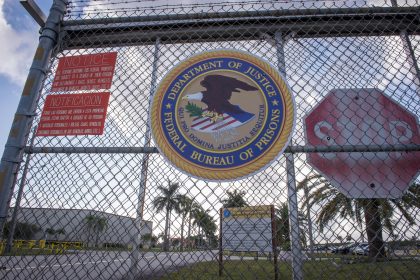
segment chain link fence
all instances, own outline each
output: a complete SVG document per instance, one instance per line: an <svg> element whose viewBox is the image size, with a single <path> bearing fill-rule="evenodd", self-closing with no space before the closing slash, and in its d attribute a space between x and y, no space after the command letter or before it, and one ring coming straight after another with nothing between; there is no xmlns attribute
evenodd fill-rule
<svg viewBox="0 0 420 280"><path fill-rule="evenodd" d="M68 5L49 64L16 180L3 233L0 279L348 279L417 279L420 274L419 185L420 147L418 121L420 109L419 80L419 1L198 1L197 5L167 1L71 0ZM245 51L263 58L284 74L294 95L296 107L296 123L291 142L285 153L263 171L242 180L218 183L195 179L175 169L158 152L150 136L148 121L150 97L168 70L194 54L213 49L232 49ZM106 52L118 53L104 133L98 136L74 136L34 137L46 97L50 92L59 57ZM219 249L221 208L274 205L275 250L240 251L233 248L224 251L221 259ZM391 188L384 190L381 181L391 181ZM407 125L414 119L414 126Z"/></svg>

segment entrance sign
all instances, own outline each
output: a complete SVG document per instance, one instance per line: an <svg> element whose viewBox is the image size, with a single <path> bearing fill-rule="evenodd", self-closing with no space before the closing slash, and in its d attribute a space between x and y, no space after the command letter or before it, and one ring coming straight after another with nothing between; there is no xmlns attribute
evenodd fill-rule
<svg viewBox="0 0 420 280"><path fill-rule="evenodd" d="M95 54L64 57L60 58L54 80L52 85L51 92L84 90L105 89L109 89L111 86L114 73L117 55L117 52L112 52L110 53L103 53Z"/></svg>
<svg viewBox="0 0 420 280"><path fill-rule="evenodd" d="M332 90L305 118L305 124L307 143L313 146L371 145L420 144L420 138L417 117L377 89L356 89L342 90ZM350 198L397 198L401 196L415 178L420 169L420 152L355 152L349 153L342 152L338 153L308 153L308 161L313 167L327 178L337 189Z"/></svg>
<svg viewBox="0 0 420 280"><path fill-rule="evenodd" d="M251 175L269 165L286 147L290 139L294 127L295 113L293 97L283 77L268 63L259 58L244 52L229 50L218 50L198 54L182 62L174 68L163 78L153 98L150 116L153 136L156 144L162 155L178 168L196 177L214 181L231 180Z"/></svg>
<svg viewBox="0 0 420 280"><path fill-rule="evenodd" d="M104 93L72 94L48 95L45 102L40 121L36 135L41 136L77 135L101 135L103 133L110 93L102 92Z"/></svg>
<svg viewBox="0 0 420 280"><path fill-rule="evenodd" d="M257 260L260 254L267 255L273 260L274 272L274 279L279 279L277 242L276 233L277 232L273 204L266 206L252 206L220 209L220 226L219 249L219 276L221 277L223 273L224 259L224 251L239 252L255 252Z"/></svg>
<svg viewBox="0 0 420 280"><path fill-rule="evenodd" d="M226 208L222 209L221 221L221 228L222 250L241 252L273 252L273 247L272 243L274 234L273 227L272 206L252 206L250 207Z"/></svg>

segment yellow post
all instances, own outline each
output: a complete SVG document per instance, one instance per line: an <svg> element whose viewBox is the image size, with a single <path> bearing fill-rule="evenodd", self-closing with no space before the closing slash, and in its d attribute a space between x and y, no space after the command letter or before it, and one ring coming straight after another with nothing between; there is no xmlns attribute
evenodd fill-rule
<svg viewBox="0 0 420 280"><path fill-rule="evenodd" d="M28 243L28 248L31 249L35 246L36 242L35 240L29 240Z"/></svg>
<svg viewBox="0 0 420 280"><path fill-rule="evenodd" d="M4 251L5 246L5 242L3 241L1 241L0 244L0 255L2 255Z"/></svg>
<svg viewBox="0 0 420 280"><path fill-rule="evenodd" d="M42 240L40 240L39 243L39 247L42 249L44 249L46 244L46 240L44 239Z"/></svg>

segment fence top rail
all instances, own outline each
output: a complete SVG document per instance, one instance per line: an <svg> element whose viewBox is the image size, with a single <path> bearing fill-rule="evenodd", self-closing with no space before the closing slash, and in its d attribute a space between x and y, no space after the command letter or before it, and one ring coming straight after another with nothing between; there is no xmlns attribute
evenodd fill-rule
<svg viewBox="0 0 420 280"><path fill-rule="evenodd" d="M301 20L306 17L314 18L315 17L321 18L340 17L351 17L367 15L372 17L377 16L398 16L402 17L409 16L415 16L419 18L420 6L416 7L380 7L346 8L316 9L280 10L239 11L229 12L204 13L182 14L151 15L147 16L117 17L107 17L76 20L67 20L63 21L63 26L68 30L90 29L93 25L97 28L107 27L112 28L116 24L121 28L126 23L134 24L138 25L147 23L151 24L166 23L183 21L187 22L201 20L194 23L198 24L209 22L232 21L239 21L237 20L248 21L254 19L269 19L273 18L280 19L297 19Z"/></svg>
<svg viewBox="0 0 420 280"><path fill-rule="evenodd" d="M382 36L399 35L403 30L409 34L420 34L420 12L419 7L386 7L333 9L321 10L277 10L242 12L188 14L174 15L163 15L119 18L103 18L67 21L63 22L63 28L66 33L64 49L91 48L104 46L115 47L153 44L155 40L159 38L161 43L166 44L217 41L248 40L262 40L261 34L273 35L276 31L285 34L291 34L298 38L353 36Z"/></svg>

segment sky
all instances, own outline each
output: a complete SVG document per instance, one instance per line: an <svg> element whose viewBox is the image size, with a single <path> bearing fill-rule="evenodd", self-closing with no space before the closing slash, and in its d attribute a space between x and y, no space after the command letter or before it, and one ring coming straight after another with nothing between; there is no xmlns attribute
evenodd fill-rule
<svg viewBox="0 0 420 280"><path fill-rule="evenodd" d="M18 0L0 0L0 38L2 38L2 44L0 44L0 146L0 154L3 154L4 148L10 128L20 97L37 45L39 36L39 26L25 10ZM47 16L53 0L36 1Z"/></svg>

